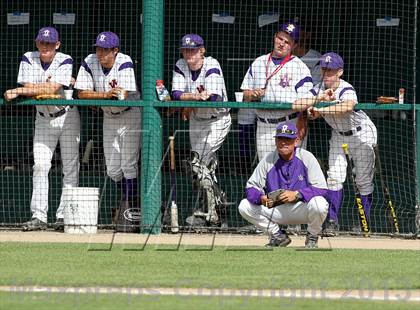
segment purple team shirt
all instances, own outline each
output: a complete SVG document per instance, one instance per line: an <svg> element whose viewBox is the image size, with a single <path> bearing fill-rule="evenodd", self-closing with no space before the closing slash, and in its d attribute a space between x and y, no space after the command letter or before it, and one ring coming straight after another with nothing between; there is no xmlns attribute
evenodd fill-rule
<svg viewBox="0 0 420 310"><path fill-rule="evenodd" d="M305 159L294 156L292 160L286 161L277 155L277 159L271 167L266 173L266 177L264 187L264 192L257 186L252 186L252 177L259 177L254 173L247 185L246 192L247 199L252 203L257 204L261 204L261 196L278 189L282 189L294 191L299 191L302 195L304 202L308 202L315 196L322 196L326 197L327 191L324 177L321 171L321 175L315 179L309 175L309 171L311 163L305 164ZM261 168L260 165L256 169ZM263 168L260 172L264 172Z"/></svg>

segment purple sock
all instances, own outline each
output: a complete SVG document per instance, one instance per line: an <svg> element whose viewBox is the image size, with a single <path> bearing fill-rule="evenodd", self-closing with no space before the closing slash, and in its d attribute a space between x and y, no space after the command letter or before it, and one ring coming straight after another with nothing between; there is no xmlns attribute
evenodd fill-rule
<svg viewBox="0 0 420 310"><path fill-rule="evenodd" d="M126 197L131 198L136 197L137 195L137 179L135 178L133 179L126 179Z"/></svg>
<svg viewBox="0 0 420 310"><path fill-rule="evenodd" d="M137 195L137 180L136 178L132 179L129 179L123 178L122 182L122 186L123 200L129 200L135 198Z"/></svg>
<svg viewBox="0 0 420 310"><path fill-rule="evenodd" d="M334 220L337 224L338 222L338 213L343 201L343 189L336 191L332 190L328 190L328 198L329 206L328 217L330 220Z"/></svg>
<svg viewBox="0 0 420 310"><path fill-rule="evenodd" d="M369 220L370 208L371 210L372 202L372 194L368 194L370 195L361 195L361 198L362 204L364 208L365 215L367 220Z"/></svg>

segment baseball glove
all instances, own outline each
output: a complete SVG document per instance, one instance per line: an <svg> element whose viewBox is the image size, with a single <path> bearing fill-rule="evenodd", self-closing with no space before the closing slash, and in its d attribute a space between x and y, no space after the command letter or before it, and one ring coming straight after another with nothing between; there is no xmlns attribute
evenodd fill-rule
<svg viewBox="0 0 420 310"><path fill-rule="evenodd" d="M381 96L379 97L378 97L376 102L379 103L386 104L390 103L394 103L398 102L398 99L395 97L391 97Z"/></svg>
<svg viewBox="0 0 420 310"><path fill-rule="evenodd" d="M38 100L42 100L57 99L61 99L62 97L61 95L57 94L42 94L34 96L34 99Z"/></svg>
<svg viewBox="0 0 420 310"><path fill-rule="evenodd" d="M277 189L267 194L267 197L272 200L273 200L273 206L271 207L274 207L282 204L282 202L280 202L280 195L286 190L282 189Z"/></svg>

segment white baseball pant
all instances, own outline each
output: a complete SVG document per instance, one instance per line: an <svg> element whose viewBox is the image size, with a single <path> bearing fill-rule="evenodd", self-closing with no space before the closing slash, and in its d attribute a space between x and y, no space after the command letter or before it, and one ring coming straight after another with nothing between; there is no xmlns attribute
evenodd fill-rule
<svg viewBox="0 0 420 310"><path fill-rule="evenodd" d="M31 203L32 216L44 222L47 222L48 201L49 183L48 176L51 166L51 161L58 142L60 143L60 147L63 170L63 188L74 187L78 187L79 177L79 154L80 132L80 117L77 108L72 108L61 116L53 118L46 116L42 116L37 113L35 124L35 130L33 150L34 154L33 179L33 189ZM60 205L56 212L56 218L63 218L63 206L60 200Z"/></svg>
<svg viewBox="0 0 420 310"><path fill-rule="evenodd" d="M342 146L343 143L348 144L349 154L353 161L354 167L354 172L356 175L355 181L361 195L367 195L372 193L374 189L373 179L374 177L375 157L373 147L377 142L377 132L374 125L364 124L362 126L362 130L351 136L344 136L333 130L330 141L329 160L329 166L327 182L329 189L337 191L342 189L347 175L347 161Z"/></svg>
<svg viewBox="0 0 420 310"><path fill-rule="evenodd" d="M216 119L202 120L190 119L189 124L189 134L191 146L191 150L198 153L203 164L207 165L212 159L216 157L215 153L221 146L230 130L231 122L231 117L229 113L218 117Z"/></svg>
<svg viewBox="0 0 420 310"><path fill-rule="evenodd" d="M114 181L117 182L121 181L123 177L130 179L135 179L138 175L138 162L140 145L141 117L140 108L136 107L132 107L132 108L117 115L111 116L104 112L103 133L103 138L104 152L108 176Z"/></svg>
<svg viewBox="0 0 420 310"><path fill-rule="evenodd" d="M308 203L302 202L284 204L270 209L262 205L257 205L250 202L246 199L242 200L238 208L242 217L257 227L270 235L276 234L279 229L278 224L282 225L299 224L308 224L308 232L314 235L318 235L322 229L322 224L326 217L328 210L328 204L325 198L321 196L314 196Z"/></svg>
<svg viewBox="0 0 420 310"><path fill-rule="evenodd" d="M238 110L238 124L243 125L248 125L255 124L256 118L256 114L255 109L247 109L243 108Z"/></svg>

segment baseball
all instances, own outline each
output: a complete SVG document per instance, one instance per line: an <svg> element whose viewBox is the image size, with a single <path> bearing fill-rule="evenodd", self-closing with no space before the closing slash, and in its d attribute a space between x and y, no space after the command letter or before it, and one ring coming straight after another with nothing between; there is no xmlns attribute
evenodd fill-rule
<svg viewBox="0 0 420 310"><path fill-rule="evenodd" d="M124 90L119 90L118 93L118 100L125 100L126 95L126 91Z"/></svg>

